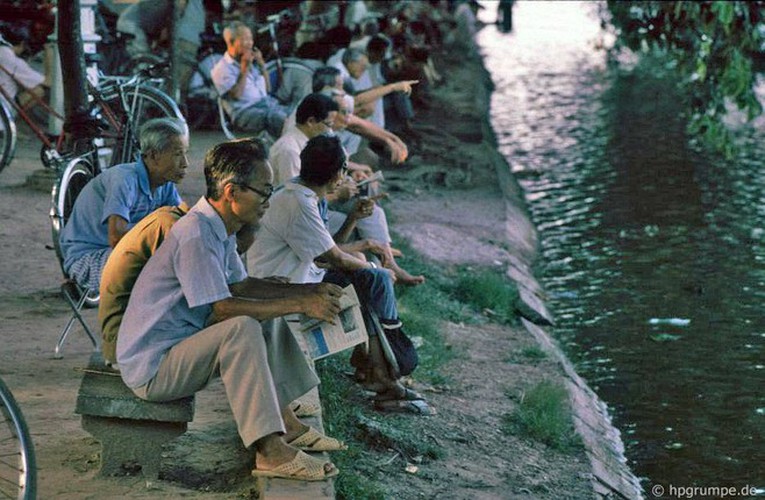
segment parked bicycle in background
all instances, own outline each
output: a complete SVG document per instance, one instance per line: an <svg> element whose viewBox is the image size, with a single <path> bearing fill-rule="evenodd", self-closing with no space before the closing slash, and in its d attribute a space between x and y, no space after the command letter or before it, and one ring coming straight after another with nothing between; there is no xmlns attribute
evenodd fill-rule
<svg viewBox="0 0 765 500"><path fill-rule="evenodd" d="M23 415L12 393L4 381L0 377L0 499L35 500L37 488L37 478L36 461L33 442Z"/></svg>

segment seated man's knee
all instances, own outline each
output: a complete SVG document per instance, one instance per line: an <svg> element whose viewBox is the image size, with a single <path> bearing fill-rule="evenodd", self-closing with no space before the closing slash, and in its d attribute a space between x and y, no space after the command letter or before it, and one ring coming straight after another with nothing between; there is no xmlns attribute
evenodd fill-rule
<svg viewBox="0 0 765 500"><path fill-rule="evenodd" d="M252 335L262 336L262 329L259 321L249 316L237 316L228 320L229 324L228 336L231 338L241 337L246 338L254 336Z"/></svg>

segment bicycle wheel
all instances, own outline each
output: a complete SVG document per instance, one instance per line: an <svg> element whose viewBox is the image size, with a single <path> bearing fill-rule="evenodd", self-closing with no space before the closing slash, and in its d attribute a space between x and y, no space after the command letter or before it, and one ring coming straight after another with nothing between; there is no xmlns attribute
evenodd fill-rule
<svg viewBox="0 0 765 500"><path fill-rule="evenodd" d="M303 72L311 76L315 70L297 58L286 57L282 59L282 65L283 73L286 73L288 70L293 71ZM276 60L273 59L266 62L266 69L269 76L272 95L276 95L280 82L278 80L278 69Z"/></svg>
<svg viewBox="0 0 765 500"><path fill-rule="evenodd" d="M51 220L53 245L64 276L68 278L63 267L64 259L60 244L61 233L72 212L76 199L84 187L95 176L92 164L82 156L70 160L58 182L53 185L50 216ZM85 307L97 307L100 296L99 290L91 290L85 302Z"/></svg>
<svg viewBox="0 0 765 500"><path fill-rule="evenodd" d="M5 499L34 500L36 496L37 477L36 462L33 443L26 423L16 401L6 384L0 378L0 498Z"/></svg>
<svg viewBox="0 0 765 500"><path fill-rule="evenodd" d="M0 97L0 172L10 163L14 156L17 136L15 122L9 109L6 103Z"/></svg>
<svg viewBox="0 0 765 500"><path fill-rule="evenodd" d="M138 139L138 134L142 125L152 118L175 118L186 122L177 104L169 96L160 90L143 84L136 86L130 86L123 89L124 103L111 108L119 110L118 114L123 118L121 122L124 126L120 135L114 146L111 165L136 161L140 153L140 147Z"/></svg>

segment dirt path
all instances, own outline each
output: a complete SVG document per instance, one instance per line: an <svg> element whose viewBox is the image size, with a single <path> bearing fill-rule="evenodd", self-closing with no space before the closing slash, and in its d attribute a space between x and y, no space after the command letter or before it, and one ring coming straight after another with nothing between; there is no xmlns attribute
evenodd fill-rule
<svg viewBox="0 0 765 500"><path fill-rule="evenodd" d="M91 348L82 330L73 332L60 360L52 360L53 347L69 311L57 291L62 276L50 245L49 192L23 186L26 177L39 167L38 146L28 137L20 143L15 161L0 176L0 375L14 391L31 428L38 455L41 499L176 498L239 498L252 496L252 482L247 479L248 453L240 448L220 386L216 384L197 398L197 411L189 433L169 447L163 461L163 475L183 484L162 480L149 483L137 477L99 478L96 474L99 446L83 429L73 411L81 374L77 369L86 365ZM525 329L485 325L443 324L444 333L457 355L443 370L457 383L447 391L427 395L440 414L423 424L423 431L442 449L442 458L420 464L416 473L405 472L406 461L392 450L369 450L366 461L356 470L345 473L366 474L389 485L389 498L589 498L592 494L584 451L562 454L531 440L500 431L502 416L515 408L523 389L546 377L560 377L559 367L550 360L531 362L518 358L517 351L535 344ZM496 266L500 273L515 254L507 239L505 201L497 187L493 164L487 158L485 140L471 85L476 85L475 67L447 65L442 72L451 76L448 84L437 91L439 100L420 119L420 146L414 149L410 168L385 172L391 186L397 186L390 208L395 230L418 251L444 264L469 263ZM193 133L191 144L192 167L181 189L185 199L194 202L202 193L201 159L206 148L224 138L218 133ZM91 326L96 324L95 310L84 313Z"/></svg>

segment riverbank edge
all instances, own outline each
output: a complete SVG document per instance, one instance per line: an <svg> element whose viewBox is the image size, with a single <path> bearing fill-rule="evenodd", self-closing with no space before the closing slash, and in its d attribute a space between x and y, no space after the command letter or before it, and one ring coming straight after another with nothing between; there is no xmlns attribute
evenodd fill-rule
<svg viewBox="0 0 765 500"><path fill-rule="evenodd" d="M495 168L498 184L505 197L506 217L505 239L512 258L505 274L517 284L520 298L519 309L523 317L522 323L544 351L558 361L565 375L565 384L568 390L576 432L581 437L592 471L592 484L595 494L604 498L611 498L615 495L630 499L643 499L643 491L638 479L628 466L620 431L613 424L607 406L577 373L573 365L545 327L553 325L554 321L544 301L543 289L534 275L533 266L538 256L538 242L537 231L528 212L522 188L512 173L511 165L499 151L495 132L490 121L491 96L495 85L482 59L475 65L480 68L480 78L476 78L475 101L477 109L481 110L481 125L487 152Z"/></svg>

